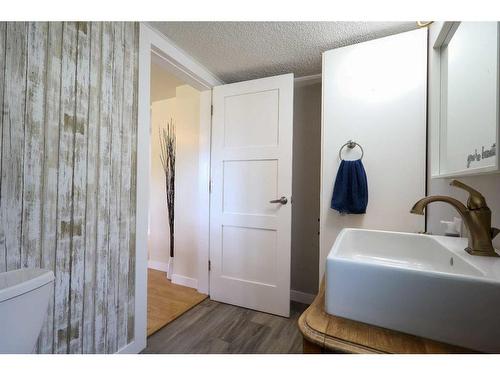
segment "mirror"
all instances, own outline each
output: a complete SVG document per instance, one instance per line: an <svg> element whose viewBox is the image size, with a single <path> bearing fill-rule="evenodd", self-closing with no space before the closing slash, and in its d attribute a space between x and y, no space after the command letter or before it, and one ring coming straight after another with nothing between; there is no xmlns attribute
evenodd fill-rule
<svg viewBox="0 0 500 375"><path fill-rule="evenodd" d="M498 159L497 146L498 142L499 72L499 41L498 22L453 22L444 24L435 47L439 55L439 130L433 133L439 137L439 141L433 143L439 149L434 151L432 157L437 159L437 165L433 169L433 177L443 177L460 176L498 171Z"/></svg>

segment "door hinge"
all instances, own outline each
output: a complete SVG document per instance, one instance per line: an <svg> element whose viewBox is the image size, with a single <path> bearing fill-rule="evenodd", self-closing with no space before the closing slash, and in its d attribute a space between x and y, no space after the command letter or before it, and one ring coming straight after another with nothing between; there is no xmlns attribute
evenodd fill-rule
<svg viewBox="0 0 500 375"><path fill-rule="evenodd" d="M211 106L211 116L213 116L213 112L214 108L212 104Z"/></svg>
<svg viewBox="0 0 500 375"><path fill-rule="evenodd" d="M211 262L209 259L208 264L208 270L211 271Z"/></svg>
<svg viewBox="0 0 500 375"><path fill-rule="evenodd" d="M209 183L209 194L213 193L212 192L212 181L210 178Z"/></svg>

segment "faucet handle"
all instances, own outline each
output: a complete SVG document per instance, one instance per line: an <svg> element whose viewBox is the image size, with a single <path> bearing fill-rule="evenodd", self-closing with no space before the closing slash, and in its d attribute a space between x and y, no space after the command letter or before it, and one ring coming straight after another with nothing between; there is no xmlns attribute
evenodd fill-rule
<svg viewBox="0 0 500 375"><path fill-rule="evenodd" d="M484 197L481 193L469 186L457 180L451 180L450 185L460 188L467 191L469 193L469 197L467 201L467 205L469 209L478 209L487 207L486 201Z"/></svg>

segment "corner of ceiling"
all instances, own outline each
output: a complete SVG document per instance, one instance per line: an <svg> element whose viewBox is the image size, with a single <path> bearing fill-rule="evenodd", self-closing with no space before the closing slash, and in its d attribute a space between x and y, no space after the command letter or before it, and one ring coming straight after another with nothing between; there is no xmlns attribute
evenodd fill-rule
<svg viewBox="0 0 500 375"><path fill-rule="evenodd" d="M162 40L162 46L159 48L151 49L153 53L163 60L166 65L169 65L170 72L180 78L188 81L199 81L201 85L211 88L225 83L222 79L212 72L201 63L175 43L163 33L152 25L151 22L142 22L140 23Z"/></svg>

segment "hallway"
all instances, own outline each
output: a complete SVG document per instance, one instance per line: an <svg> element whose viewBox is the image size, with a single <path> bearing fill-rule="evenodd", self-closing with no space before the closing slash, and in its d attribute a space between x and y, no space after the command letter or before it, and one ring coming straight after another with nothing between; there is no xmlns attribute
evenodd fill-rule
<svg viewBox="0 0 500 375"><path fill-rule="evenodd" d="M148 269L148 303L147 336L151 335L207 298L207 295L199 293L194 289L179 285L173 284L166 277L166 273L158 270Z"/></svg>

